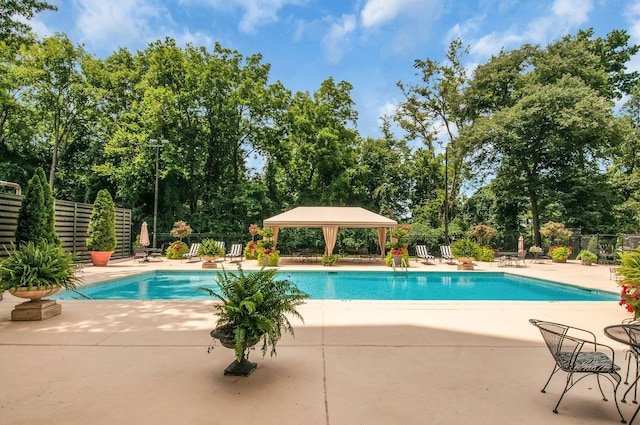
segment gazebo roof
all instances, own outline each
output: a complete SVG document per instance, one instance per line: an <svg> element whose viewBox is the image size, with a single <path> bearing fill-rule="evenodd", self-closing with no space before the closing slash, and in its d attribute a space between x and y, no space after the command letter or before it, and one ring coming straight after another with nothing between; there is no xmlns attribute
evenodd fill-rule
<svg viewBox="0 0 640 425"><path fill-rule="evenodd" d="M306 228L329 226L335 226L345 228L366 228L389 227L397 227L396 221L380 215L360 207L298 207L264 220L263 227L308 227Z"/></svg>

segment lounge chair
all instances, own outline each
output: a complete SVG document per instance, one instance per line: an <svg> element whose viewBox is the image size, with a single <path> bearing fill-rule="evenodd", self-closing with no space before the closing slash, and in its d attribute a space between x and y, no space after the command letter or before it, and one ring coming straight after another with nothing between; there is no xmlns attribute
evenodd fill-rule
<svg viewBox="0 0 640 425"><path fill-rule="evenodd" d="M455 263L455 259L451 252L451 247L448 245L443 245L441 246L440 247L441 253L441 257L440 261L442 262L445 261L449 264Z"/></svg>
<svg viewBox="0 0 640 425"><path fill-rule="evenodd" d="M545 393L546 388L556 372L561 370L567 373L565 387L553 411L558 414L558 408L565 394L582 379L594 373L597 377L597 382L603 399L607 401L600 383L600 376L607 378L612 384L614 388L613 398L623 423L625 422L618 405L617 396L617 391L622 379L618 372L620 368L614 363L615 353L611 347L596 342L596 337L594 333L586 330L552 322L530 319L530 323L538 327L547 346L555 361L554 367L551 375L541 391ZM584 374L576 379L573 374Z"/></svg>
<svg viewBox="0 0 640 425"><path fill-rule="evenodd" d="M200 245L199 243L192 243L189 252L185 254L183 254L182 258L185 259L185 258L189 260L191 262L193 258L197 257L198 261L200 261L200 257L198 256L198 252Z"/></svg>
<svg viewBox="0 0 640 425"><path fill-rule="evenodd" d="M225 254L225 259L229 259L229 261L233 261L233 258L239 258L240 262L242 260L243 252L243 248L242 244L232 244L229 253Z"/></svg>
<svg viewBox="0 0 640 425"><path fill-rule="evenodd" d="M134 256L134 261L138 259L138 262L148 261L147 255L145 251L144 247L134 247L133 252Z"/></svg>
<svg viewBox="0 0 640 425"><path fill-rule="evenodd" d="M434 256L429 254L426 246L424 245L417 245L416 248L416 255L417 259L421 259L425 264L430 264L430 260L434 260L435 262L435 258Z"/></svg>

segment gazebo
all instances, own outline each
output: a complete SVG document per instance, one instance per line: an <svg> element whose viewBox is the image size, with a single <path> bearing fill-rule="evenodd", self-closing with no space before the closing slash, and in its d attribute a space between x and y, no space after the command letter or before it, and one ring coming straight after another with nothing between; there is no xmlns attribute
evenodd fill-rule
<svg viewBox="0 0 640 425"><path fill-rule="evenodd" d="M332 254L336 241L339 228L377 228L381 255L384 259L386 235L387 228L394 228L398 226L396 221L359 207L298 207L264 220L263 228L271 228L274 232L274 239L277 243L278 232L279 228L321 228L325 239L325 254Z"/></svg>

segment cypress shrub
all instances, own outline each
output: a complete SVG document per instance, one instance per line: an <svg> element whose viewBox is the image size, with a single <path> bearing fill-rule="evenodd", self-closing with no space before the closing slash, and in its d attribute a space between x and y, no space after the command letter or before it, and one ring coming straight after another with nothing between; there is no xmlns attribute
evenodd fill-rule
<svg viewBox="0 0 640 425"><path fill-rule="evenodd" d="M18 213L17 224L15 235L16 245L24 244L30 242L38 242L42 239L49 239L49 232L47 228L47 215L44 197L44 189L38 172L37 171L28 182L22 202Z"/></svg>
<svg viewBox="0 0 640 425"><path fill-rule="evenodd" d="M41 181L43 189L43 193L45 212L45 218L46 220L45 225L46 239L51 243L61 245L61 241L57 235L55 228L55 200L53 196L52 189L48 182L43 169L39 166L36 171L36 173L39 177Z"/></svg>
<svg viewBox="0 0 640 425"><path fill-rule="evenodd" d="M115 207L112 197L106 189L102 189L97 193L89 223L88 232L88 237L86 244L90 251L113 251L117 244L115 228Z"/></svg>

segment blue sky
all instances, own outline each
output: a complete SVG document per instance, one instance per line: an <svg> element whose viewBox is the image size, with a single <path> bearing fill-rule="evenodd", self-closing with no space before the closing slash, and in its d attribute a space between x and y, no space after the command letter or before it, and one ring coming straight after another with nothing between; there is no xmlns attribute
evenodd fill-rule
<svg viewBox="0 0 640 425"><path fill-rule="evenodd" d="M358 129L362 136L380 136L378 117L391 112L402 97L395 83L415 81L414 60L428 58L441 61L450 41L457 36L470 46L468 67L485 62L502 48L515 49L524 43L545 44L582 29L593 27L597 36L604 36L613 29L625 29L632 37L632 43L640 44L640 0L234 0L48 0L59 8L57 12L42 12L30 24L41 37L64 31L74 43L83 44L87 51L104 58L121 46L133 51L144 49L152 41L172 37L181 45L188 43L210 47L216 41L245 55L261 52L264 62L271 64L271 81L281 80L290 90L314 93L329 76L353 84L352 96L359 114ZM630 68L640 70L640 58L634 58Z"/></svg>

